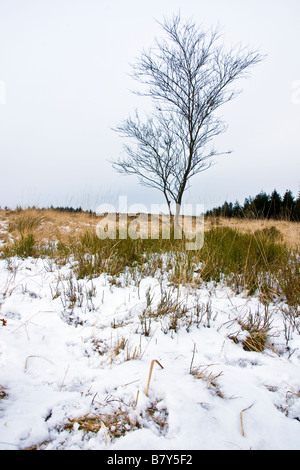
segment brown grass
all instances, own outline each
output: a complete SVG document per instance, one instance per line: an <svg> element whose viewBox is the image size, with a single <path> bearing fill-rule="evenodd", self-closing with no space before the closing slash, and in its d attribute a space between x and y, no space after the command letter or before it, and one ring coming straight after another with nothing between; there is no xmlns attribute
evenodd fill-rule
<svg viewBox="0 0 300 470"><path fill-rule="evenodd" d="M114 342L111 346L110 357L111 362L112 364L114 358L118 358L118 360L120 360L120 356L123 351L123 353L122 357L124 361L127 361L139 359L141 351L140 349L140 345L138 346L132 347L130 343L130 339L126 338L123 336L119 337L117 334L117 337Z"/></svg>
<svg viewBox="0 0 300 470"><path fill-rule="evenodd" d="M27 209L21 209L13 211L0 210L0 221L8 221L8 230L13 238L15 239L20 235L29 233L33 233L37 242L45 240L50 241L58 241L67 242L70 236L79 235L83 233L87 228L95 226L100 219L84 212L73 213L71 212L61 212L51 209L38 209L31 208ZM5 239L1 232L0 238Z"/></svg>
<svg viewBox="0 0 300 470"><path fill-rule="evenodd" d="M282 240L287 246L293 249L300 249L300 222L293 222L277 220L257 219L245 219L214 217L207 217L205 220L205 230L209 230L213 226L228 227L239 230L244 233L252 233L267 228L274 227L279 230L283 237Z"/></svg>
<svg viewBox="0 0 300 470"><path fill-rule="evenodd" d="M271 335L270 333L271 329L271 320L270 316L266 313L262 317L258 311L254 314L250 313L242 318L239 318L238 322L240 325L243 331L247 331L247 337L242 341L243 349L246 351L263 352L266 347L270 345L268 340Z"/></svg>
<svg viewBox="0 0 300 470"><path fill-rule="evenodd" d="M86 212L61 212L51 209L43 209L27 208L29 209L7 210L0 210L0 221L4 221L8 222L8 228L13 238L22 233L34 232L35 238L38 242L45 240L67 242L70 237L78 236L83 233L89 228L95 229L97 224L103 219L104 215L97 216ZM289 247L296 249L300 249L300 223L287 221L242 219L216 217L206 217L204 227L206 231L214 226L229 227L236 229L244 233L248 232L253 233L258 230L266 228L275 227L279 230L283 237L282 241ZM140 229L142 232L147 230L150 236L150 215L144 214L138 219L146 225ZM168 216L160 215L155 217L159 220L160 227L168 223ZM1 230L0 237L5 243L8 237L4 230ZM196 218L186 217L182 220L191 221L195 229ZM128 214L127 219L127 223L131 223L136 216ZM116 215L117 227L119 222L119 214Z"/></svg>
<svg viewBox="0 0 300 470"><path fill-rule="evenodd" d="M79 418L71 420L63 428L67 430L72 430L76 424L79 430L82 430L86 433L92 432L93 433L97 433L102 429L108 444L109 438L114 439L123 436L130 430L137 429L141 427L137 419L133 419L129 412L131 411L120 405L120 407L111 411L110 413L89 413Z"/></svg>
<svg viewBox="0 0 300 470"><path fill-rule="evenodd" d="M106 442L108 444L110 440L113 440L123 436L128 432L142 428L144 419L143 418L144 413L135 413L132 406L126 406L121 402L118 407L111 410L106 413L95 413L91 412L79 418L74 419L70 419L68 423L64 425L63 429L71 431L73 430L75 426L84 431L84 433L98 433L99 431L103 431ZM145 415L151 418L159 426L160 432L163 432L168 423L168 412L165 407L158 409L157 405L161 400L157 399L148 406L145 410Z"/></svg>
<svg viewBox="0 0 300 470"><path fill-rule="evenodd" d="M221 372L217 374L213 373L208 370L213 364L208 364L210 365L203 366L191 367L190 370L190 374L194 376L197 379L203 380L207 384L207 388L208 388L214 391L220 398L224 398L224 396L218 384L217 380L222 374L222 372Z"/></svg>
<svg viewBox="0 0 300 470"><path fill-rule="evenodd" d="M160 363L160 362L155 359L151 361L151 363L149 371L148 380L146 388L145 395L148 396L150 383L152 374L153 368L155 361L163 370L163 366Z"/></svg>

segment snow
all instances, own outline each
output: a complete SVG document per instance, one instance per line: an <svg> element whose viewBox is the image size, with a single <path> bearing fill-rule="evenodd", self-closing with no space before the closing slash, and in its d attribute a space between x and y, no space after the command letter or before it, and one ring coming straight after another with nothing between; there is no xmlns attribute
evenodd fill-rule
<svg viewBox="0 0 300 470"><path fill-rule="evenodd" d="M264 308L256 297L237 295L224 285L206 285L196 289L189 286L173 287L166 279L146 277L138 284L131 282L128 273L122 274L117 284L112 283L106 273L92 280L76 280L71 265L59 266L44 259L22 259L0 260L0 431L0 450L36 447L47 449L108 450L181 450L194 449L257 450L300 449L300 337L294 330L287 345L282 314L278 304L268 306L272 314L272 345L261 352L244 351L241 341L246 333L237 320L250 312L263 312ZM144 336L140 316L145 308L149 286L153 297L153 307L159 303L162 290L169 290L193 311L196 301L211 307L199 322L183 320L176 331L169 328L169 318L151 318L150 336ZM120 438L114 435L118 424L102 425L98 432L85 432L79 425L79 417L101 415L105 418L118 410L139 426L127 424ZM154 364L147 397L146 390L152 360L159 361ZM78 295L75 305L71 301L69 294L71 286ZM124 348L116 349L122 338L126 341ZM191 374L192 369L203 373L203 377ZM231 335L236 335L240 341L234 342Z"/></svg>

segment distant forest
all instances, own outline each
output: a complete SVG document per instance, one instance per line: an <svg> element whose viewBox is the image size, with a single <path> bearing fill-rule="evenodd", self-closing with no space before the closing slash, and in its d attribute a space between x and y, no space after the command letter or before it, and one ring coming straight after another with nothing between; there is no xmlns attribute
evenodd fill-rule
<svg viewBox="0 0 300 470"><path fill-rule="evenodd" d="M51 204L50 209L53 210L60 212L64 212L79 213L83 213L87 212L91 214L93 214L95 213L90 210L88 211L83 210L80 205L80 207L74 208L71 206L65 206L53 207Z"/></svg>
<svg viewBox="0 0 300 470"><path fill-rule="evenodd" d="M289 221L300 222L300 190L296 199L291 190L287 190L282 197L275 188L270 195L263 191L262 191L254 197L249 196L242 205L237 201L234 203L225 201L223 205L216 207L205 212L205 216L232 218L272 219L279 220L285 220ZM96 217L96 212L89 210L85 210L80 207L74 208L70 206L53 207L52 204L49 209L60 212L77 213L85 213ZM10 210L6 205L3 210ZM34 206L31 208L40 209ZM17 207L17 211L22 208Z"/></svg>
<svg viewBox="0 0 300 470"><path fill-rule="evenodd" d="M270 195L263 191L262 191L254 197L250 197L246 198L244 204L240 205L238 201L234 203L225 201L223 205L207 211L204 215L208 216L232 218L250 218L284 220L299 222L300 220L300 190L297 199L290 190L286 190L285 194L282 197L275 188L274 191Z"/></svg>

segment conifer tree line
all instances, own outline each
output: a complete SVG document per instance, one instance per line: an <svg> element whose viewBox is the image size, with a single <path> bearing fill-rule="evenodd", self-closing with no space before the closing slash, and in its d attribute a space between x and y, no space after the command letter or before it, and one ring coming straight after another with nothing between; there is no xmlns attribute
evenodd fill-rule
<svg viewBox="0 0 300 470"><path fill-rule="evenodd" d="M270 195L263 191L262 191L254 197L250 197L246 198L242 206L237 200L235 203L225 201L223 205L209 210L205 214L206 216L223 217L230 218L234 217L241 218L251 218L285 220L299 222L300 220L300 190L296 199L291 190L287 190L282 197L276 189L275 189Z"/></svg>

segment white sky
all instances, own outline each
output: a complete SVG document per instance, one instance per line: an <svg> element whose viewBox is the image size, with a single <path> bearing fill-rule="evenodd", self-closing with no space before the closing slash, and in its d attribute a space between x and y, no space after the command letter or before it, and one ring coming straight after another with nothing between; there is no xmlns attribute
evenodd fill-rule
<svg viewBox="0 0 300 470"><path fill-rule="evenodd" d="M226 200L244 202L244 198L264 190L269 193L275 188L281 193L290 188L296 196L300 188L299 154L300 146L300 0L152 0L147 2L139 0L0 0L0 206L33 205L45 206L70 205L94 209L103 202L117 204L119 196L128 196L128 204L141 203L148 205L165 201L159 192L140 186L135 177L125 177L115 172L108 161L119 156L124 142L111 128L116 126L137 107L142 110L145 106L144 99L129 92L137 86L129 76L130 66L143 48L151 44L156 36L162 34L155 20L162 20L164 16L170 17L180 9L182 17L192 17L196 23L206 28L220 23L228 43L241 42L268 55L266 60L252 69L250 78L239 83L244 92L220 111L229 127L226 133L218 137L216 144L219 151L234 150L230 156L217 158L215 166L191 180L192 185L186 194L185 202L197 204L202 203L207 208L221 204Z"/></svg>

